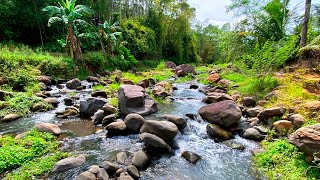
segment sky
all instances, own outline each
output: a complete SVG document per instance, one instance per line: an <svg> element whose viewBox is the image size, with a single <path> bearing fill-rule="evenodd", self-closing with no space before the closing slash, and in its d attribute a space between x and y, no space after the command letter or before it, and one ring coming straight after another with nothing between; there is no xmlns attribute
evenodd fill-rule
<svg viewBox="0 0 320 180"><path fill-rule="evenodd" d="M227 22L231 22L234 18L232 14L226 12L226 6L230 4L232 2L229 0L189 0L189 3L191 6L196 8L196 18L200 21L206 24L212 24L221 26ZM302 6L304 5L304 0L291 0L291 6L293 7L299 4ZM314 0L315 2L320 0Z"/></svg>

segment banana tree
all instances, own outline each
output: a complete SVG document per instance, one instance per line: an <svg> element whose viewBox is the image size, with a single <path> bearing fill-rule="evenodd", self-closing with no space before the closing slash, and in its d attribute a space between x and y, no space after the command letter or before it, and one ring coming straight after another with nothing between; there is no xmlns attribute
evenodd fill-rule
<svg viewBox="0 0 320 180"><path fill-rule="evenodd" d="M48 6L42 9L45 13L46 11L50 17L48 21L48 27L55 23L62 23L65 27L67 31L66 40L66 51L67 53L69 48L70 56L75 59L79 59L81 54L81 48L79 40L78 40L76 35L77 29L77 25L85 26L89 24L83 19L83 18L92 14L93 12L92 10L87 7L83 5L76 5L76 0L66 0L61 2L61 5L59 2L59 6Z"/></svg>

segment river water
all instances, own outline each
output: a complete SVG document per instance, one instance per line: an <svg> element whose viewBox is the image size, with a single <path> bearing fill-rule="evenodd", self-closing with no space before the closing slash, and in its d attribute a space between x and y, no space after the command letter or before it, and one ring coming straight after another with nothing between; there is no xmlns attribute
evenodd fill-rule
<svg viewBox="0 0 320 180"><path fill-rule="evenodd" d="M150 167L144 171L141 171L142 180L166 180L170 179L179 180L250 180L259 179L252 169L251 155L250 151L258 147L257 143L236 136L235 141L239 142L247 147L244 151L234 150L209 138L206 132L206 124L199 116L194 120L188 119L188 126L174 138L175 150L174 155L164 155L160 159L152 161ZM91 121L79 118L62 120L55 117L55 112L63 110L66 106L61 102L55 110L47 112L35 114L29 117L13 122L0 124L0 134L14 133L16 134L27 130L33 127L35 123L48 122L58 124L64 133L63 138L61 138L62 145L61 149L75 154L85 154L87 158L86 164L78 168L62 173L48 175L47 179L55 180L60 179L72 179L90 166L108 160L114 160L117 153L121 151L126 151L129 153L133 153L142 148L143 144L138 141L138 135L121 136L109 138L105 137L106 131L96 131L103 127L93 127ZM185 83L183 84L173 84L179 89L173 93L172 98L174 99L172 103L159 105L159 112L150 116L144 118L148 119L161 119L161 115L168 114L183 116L186 114L197 114L198 109L205 105L201 101L204 95L197 90L189 89L190 84ZM91 90L83 91L70 91L65 89L61 90L53 87L52 95L57 97L59 101L63 102L64 97L70 97L70 95L79 96L81 100L88 95ZM191 164L181 157L181 152L188 150L198 154L203 158L194 165Z"/></svg>

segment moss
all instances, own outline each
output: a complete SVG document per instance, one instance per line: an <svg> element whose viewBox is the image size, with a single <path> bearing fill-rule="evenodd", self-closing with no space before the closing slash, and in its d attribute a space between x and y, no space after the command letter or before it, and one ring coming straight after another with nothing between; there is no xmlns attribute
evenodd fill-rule
<svg viewBox="0 0 320 180"><path fill-rule="evenodd" d="M320 176L320 172L318 168L313 168L314 164L309 164L305 159L304 154L299 151L298 148L291 144L285 139L279 139L272 142L264 141L261 143L263 147L266 151L255 156L253 159L258 169L264 172L267 177L271 179L296 180L297 179L301 180L314 179L318 179Z"/></svg>

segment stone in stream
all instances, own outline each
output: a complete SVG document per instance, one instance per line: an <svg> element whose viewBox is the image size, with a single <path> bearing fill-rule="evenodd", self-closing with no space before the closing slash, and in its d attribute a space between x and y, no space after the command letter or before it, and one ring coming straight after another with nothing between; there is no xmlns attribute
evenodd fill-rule
<svg viewBox="0 0 320 180"><path fill-rule="evenodd" d="M83 117L88 117L92 116L95 112L103 107L107 102L105 99L99 98L88 98L85 100L81 100L80 103L80 116Z"/></svg>
<svg viewBox="0 0 320 180"><path fill-rule="evenodd" d="M81 86L81 82L78 78L74 78L76 79L73 79L69 81L66 83L66 87L70 89L76 89Z"/></svg>
<svg viewBox="0 0 320 180"><path fill-rule="evenodd" d="M100 168L98 165L94 165L90 167L88 171L89 172L95 175L98 179L99 180L109 180L109 176L105 169L104 168Z"/></svg>
<svg viewBox="0 0 320 180"><path fill-rule="evenodd" d="M242 150L246 149L245 148L245 146L240 143L237 142L233 140L226 140L228 141L224 141L221 143L233 149Z"/></svg>
<svg viewBox="0 0 320 180"><path fill-rule="evenodd" d="M135 133L139 132L139 131L141 127L145 122L146 121L142 116L138 114L133 113L128 115L127 115L124 120L124 121L126 125L129 130Z"/></svg>
<svg viewBox="0 0 320 180"><path fill-rule="evenodd" d="M199 86L195 84L191 84L189 88L192 89L198 89L199 87Z"/></svg>
<svg viewBox="0 0 320 180"><path fill-rule="evenodd" d="M217 125L213 124L208 124L206 128L208 135L213 138L219 140L228 140L233 138L233 137L232 133L223 129Z"/></svg>
<svg viewBox="0 0 320 180"><path fill-rule="evenodd" d="M172 151L171 150L171 148L164 140L157 136L153 134L147 133L143 133L139 135L140 140L146 144L146 145L156 148L158 148L166 150L168 152Z"/></svg>
<svg viewBox="0 0 320 180"><path fill-rule="evenodd" d="M101 124L103 119L105 116L104 111L102 110L98 110L98 111L94 113L94 114L91 118L93 122L94 126L95 125Z"/></svg>
<svg viewBox="0 0 320 180"><path fill-rule="evenodd" d="M105 126L106 126L116 121L116 119L117 115L115 114L112 114L105 116L102 121L102 125Z"/></svg>
<svg viewBox="0 0 320 180"><path fill-rule="evenodd" d="M106 104L102 107L102 111L103 110L105 115L108 115L113 114L117 112L117 108L113 107L112 105Z"/></svg>
<svg viewBox="0 0 320 180"><path fill-rule="evenodd" d="M225 93L218 93L214 92L212 93L208 93L208 96L203 99L202 102L209 104L214 103L221 102L219 101L232 100L233 102L233 98L229 95Z"/></svg>
<svg viewBox="0 0 320 180"><path fill-rule="evenodd" d="M73 104L73 99L71 98L65 98L64 100L64 104L67 106L72 106Z"/></svg>
<svg viewBox="0 0 320 180"><path fill-rule="evenodd" d="M137 85L121 85L121 86L118 92L119 102L119 107L122 114L127 115L132 113L136 113L142 115L148 115L154 113L158 111L158 108L156 104L151 98L146 95L145 94L145 90L141 87Z"/></svg>
<svg viewBox="0 0 320 180"><path fill-rule="evenodd" d="M52 106L57 107L60 102L56 99L54 98L47 98L43 100L45 101L45 102L52 105Z"/></svg>
<svg viewBox="0 0 320 180"><path fill-rule="evenodd" d="M147 88L151 85L150 84L148 79L145 79L140 81L136 84L139 86L144 87L142 88Z"/></svg>
<svg viewBox="0 0 320 180"><path fill-rule="evenodd" d="M41 124L36 124L35 127L35 129L41 132L46 132L51 133L55 135L59 135L61 134L61 130L57 125L50 123L39 123Z"/></svg>
<svg viewBox="0 0 320 180"><path fill-rule="evenodd" d="M127 129L125 123L122 121L118 122L116 122L110 123L110 124L106 126L106 130L108 130L108 134L107 132L108 137L119 135L123 135L127 134Z"/></svg>
<svg viewBox="0 0 320 180"><path fill-rule="evenodd" d="M97 77L89 76L87 78L88 83L89 82L99 82L99 79Z"/></svg>
<svg viewBox="0 0 320 180"><path fill-rule="evenodd" d="M38 82L39 81L45 84L46 85L50 86L51 84L52 86L52 82L50 77L48 76L39 76L38 78Z"/></svg>
<svg viewBox="0 0 320 180"><path fill-rule="evenodd" d="M9 115L5 115L2 119L2 122L10 122L16 120L20 118L20 116L16 114L7 114Z"/></svg>
<svg viewBox="0 0 320 180"><path fill-rule="evenodd" d="M173 123L177 126L179 130L183 130L187 125L187 123L185 119L181 117L174 115L165 114L164 116L163 114L163 118Z"/></svg>
<svg viewBox="0 0 320 180"><path fill-rule="evenodd" d="M129 157L128 156L126 152L119 152L118 154L117 152L116 159L117 163L121 164L125 164L125 160Z"/></svg>
<svg viewBox="0 0 320 180"><path fill-rule="evenodd" d="M177 135L178 131L178 130L177 126L173 123L168 121L163 121L149 120L144 123L140 130L140 133L150 133L158 136L162 139L166 141L171 141Z"/></svg>
<svg viewBox="0 0 320 180"><path fill-rule="evenodd" d="M134 179L139 179L140 177L140 173L138 169L133 165L129 165L127 168L127 170L130 176Z"/></svg>
<svg viewBox="0 0 320 180"><path fill-rule="evenodd" d="M135 180L126 172L122 172L124 173L121 173L119 178L117 179L120 180Z"/></svg>
<svg viewBox="0 0 320 180"><path fill-rule="evenodd" d="M111 173L115 173L117 170L121 168L121 166L117 164L113 163L109 161L105 161L100 164L98 165L103 168L108 172Z"/></svg>
<svg viewBox="0 0 320 180"><path fill-rule="evenodd" d="M101 90L102 91L96 91L92 93L91 94L92 97L100 97L107 98L107 93L105 91Z"/></svg>
<svg viewBox="0 0 320 180"><path fill-rule="evenodd" d="M276 107L272 108L266 109L259 113L257 117L260 119L258 120L264 120L278 116L283 116L286 110L282 107Z"/></svg>
<svg viewBox="0 0 320 180"><path fill-rule="evenodd" d="M71 157L63 159L57 162L54 166L52 172L64 172L71 169L79 167L85 163L86 159L87 158L83 155L80 155L76 157Z"/></svg>
<svg viewBox="0 0 320 180"><path fill-rule="evenodd" d="M264 139L266 137L260 133L257 129L253 128L248 128L242 135L243 138L251 140L260 141Z"/></svg>
<svg viewBox="0 0 320 180"><path fill-rule="evenodd" d="M193 164L196 164L201 158L201 156L193 152L188 151L184 151L183 153L182 151L182 157L183 157L189 162Z"/></svg>
<svg viewBox="0 0 320 180"><path fill-rule="evenodd" d="M83 172L79 175L74 178L74 180L96 180L96 176L92 173L88 171L84 171L86 172Z"/></svg>
<svg viewBox="0 0 320 180"><path fill-rule="evenodd" d="M133 157L132 164L139 169L144 170L142 169L146 169L149 163L149 156L142 150L140 150L136 152Z"/></svg>
<svg viewBox="0 0 320 180"><path fill-rule="evenodd" d="M238 123L242 115L242 113L239 107L235 102L228 100L227 101L223 101L207 105L199 109L199 113L202 118L210 123L218 125L222 127L228 128Z"/></svg>

